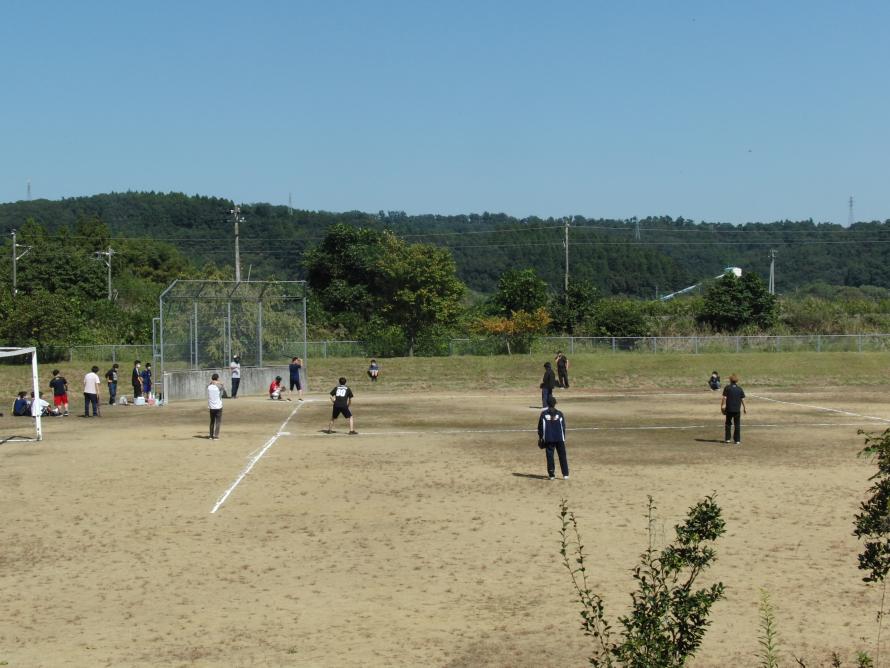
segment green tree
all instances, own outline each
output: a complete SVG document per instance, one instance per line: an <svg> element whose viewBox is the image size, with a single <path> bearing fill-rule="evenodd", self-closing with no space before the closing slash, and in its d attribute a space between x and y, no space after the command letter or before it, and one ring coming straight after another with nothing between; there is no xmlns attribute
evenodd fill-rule
<svg viewBox="0 0 890 668"><path fill-rule="evenodd" d="M709 285L705 294L702 312L698 319L719 331L737 331L744 327L751 327L765 329L774 325L778 318L776 296L768 293L765 285L760 277L753 273L746 273L740 279L728 271L726 274Z"/></svg>
<svg viewBox="0 0 890 668"><path fill-rule="evenodd" d="M310 285L317 300L329 315L332 326L353 335L369 331L382 341L395 341L389 328L398 326L403 332L408 354L413 354L418 338L431 329L455 323L460 315L465 288L457 278L455 264L448 250L424 244L408 244L390 233L341 225L334 225L319 246L308 253L305 261Z"/></svg>
<svg viewBox="0 0 890 668"><path fill-rule="evenodd" d="M644 337L650 334L649 319L641 303L629 299L612 298L601 300L596 306L593 321L593 329L590 333L595 336L624 337Z"/></svg>
<svg viewBox="0 0 890 668"><path fill-rule="evenodd" d="M496 313L508 317L511 313L522 311L530 313L547 306L549 298L548 284L538 276L534 269L529 269L520 270L516 269L509 270L502 274L498 282L497 290L492 299L492 305Z"/></svg>
<svg viewBox="0 0 890 668"><path fill-rule="evenodd" d="M595 315L599 295L595 286L587 280L569 282L569 290L559 295L554 295L550 301L549 310L552 317L551 327L554 332L574 335L578 329Z"/></svg>

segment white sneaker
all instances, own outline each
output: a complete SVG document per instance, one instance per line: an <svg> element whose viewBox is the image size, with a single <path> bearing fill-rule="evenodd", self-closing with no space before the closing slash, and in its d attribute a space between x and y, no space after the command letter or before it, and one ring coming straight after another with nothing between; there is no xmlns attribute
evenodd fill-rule
<svg viewBox="0 0 890 668"><path fill-rule="evenodd" d="M727 444L731 443L731 440L730 439L727 439L723 442Z"/></svg>
<svg viewBox="0 0 890 668"><path fill-rule="evenodd" d="M552 481L553 480L555 480L555 476L549 476L549 478L548 479Z"/></svg>
<svg viewBox="0 0 890 668"><path fill-rule="evenodd" d="M567 475L563 476L564 481L569 479L569 475Z"/></svg>

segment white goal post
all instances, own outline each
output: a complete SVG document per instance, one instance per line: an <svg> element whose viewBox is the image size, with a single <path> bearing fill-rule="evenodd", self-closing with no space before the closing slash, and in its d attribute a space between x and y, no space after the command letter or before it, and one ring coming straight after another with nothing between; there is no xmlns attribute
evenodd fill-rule
<svg viewBox="0 0 890 668"><path fill-rule="evenodd" d="M31 363L31 382L34 400L33 406L39 406L38 399L40 395L40 389L38 373L38 368L37 351L35 347L6 347L0 346L0 358L30 355ZM0 443L13 442L21 442L42 441L42 425L40 412L37 408L37 414L31 413L34 417L35 432L35 436L27 436L17 435L5 436L0 433Z"/></svg>

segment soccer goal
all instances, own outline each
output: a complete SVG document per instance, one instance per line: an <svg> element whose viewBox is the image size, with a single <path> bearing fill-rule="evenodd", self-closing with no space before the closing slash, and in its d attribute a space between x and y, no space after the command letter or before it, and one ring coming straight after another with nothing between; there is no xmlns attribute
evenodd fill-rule
<svg viewBox="0 0 890 668"><path fill-rule="evenodd" d="M38 370L37 352L35 347L0 347L0 358L24 357L26 359L30 356L31 366L31 374L30 384L35 400L32 406L32 411L37 410L32 423L23 418L19 419L14 418L8 422L4 420L3 424L11 426L2 430L8 432L16 431L16 434L0 432L0 444L11 442L30 442L42 440L42 424L38 401L40 389Z"/></svg>

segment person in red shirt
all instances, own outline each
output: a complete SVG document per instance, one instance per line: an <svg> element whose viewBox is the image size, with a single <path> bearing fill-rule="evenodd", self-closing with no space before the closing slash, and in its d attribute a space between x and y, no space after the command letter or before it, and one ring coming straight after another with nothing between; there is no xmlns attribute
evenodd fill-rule
<svg viewBox="0 0 890 668"><path fill-rule="evenodd" d="M268 390L270 399L275 400L284 400L291 401L291 399L283 396L284 392L286 392L286 388L282 383L282 377L277 375L270 385Z"/></svg>

